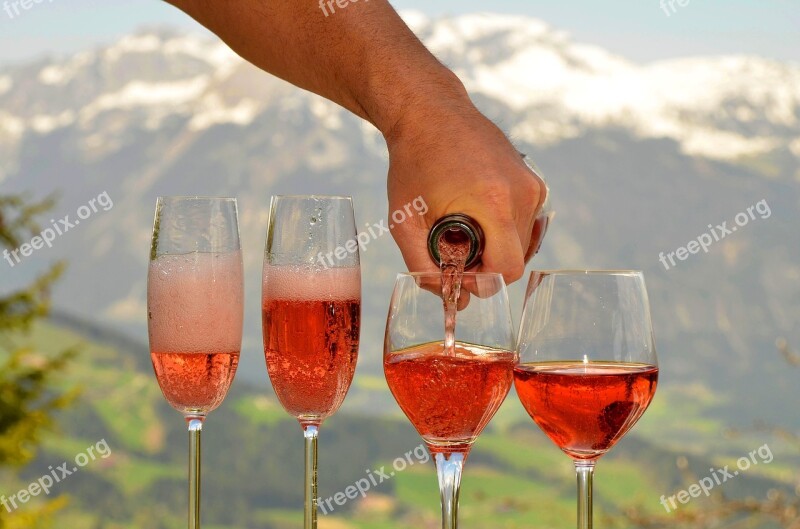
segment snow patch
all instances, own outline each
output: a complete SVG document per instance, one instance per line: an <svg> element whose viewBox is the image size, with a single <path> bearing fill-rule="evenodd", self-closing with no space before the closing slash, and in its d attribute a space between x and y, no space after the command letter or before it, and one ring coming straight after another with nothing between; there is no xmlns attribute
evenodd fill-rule
<svg viewBox="0 0 800 529"><path fill-rule="evenodd" d="M111 110L127 110L139 107L157 107L168 106L173 108L181 106L196 100L207 88L209 80L209 75L201 75L191 78L174 82L152 83L134 81L127 84L119 91L101 96L81 110L80 114L81 120L91 119L100 113Z"/></svg>
<svg viewBox="0 0 800 529"><path fill-rule="evenodd" d="M408 9L410 10L404 10L400 12L400 16L413 32L417 33L427 26L430 22L430 18L421 11Z"/></svg>
<svg viewBox="0 0 800 529"><path fill-rule="evenodd" d="M800 138L797 138L790 143L789 147L792 153L799 158L800 158Z"/></svg>
<svg viewBox="0 0 800 529"><path fill-rule="evenodd" d="M116 61L124 55L132 53L146 53L159 51L162 45L161 38L153 34L141 34L125 36L114 45L105 51L105 58L110 61Z"/></svg>
<svg viewBox="0 0 800 529"><path fill-rule="evenodd" d="M32 117L29 122L32 129L38 133L43 134L47 134L57 129L71 125L75 120L75 113L69 110L67 110L57 115L37 115Z"/></svg>
<svg viewBox="0 0 800 529"><path fill-rule="evenodd" d="M13 82L10 76L6 75L1 77L0 78L0 96L6 93L13 87Z"/></svg>
<svg viewBox="0 0 800 529"><path fill-rule="evenodd" d="M202 106L202 110L194 115L188 125L190 130L196 131L208 129L216 125L227 124L232 124L240 126L245 126L250 124L258 114L260 109L257 101L250 99L243 99L232 107L227 106L217 94L211 94L203 98Z"/></svg>
<svg viewBox="0 0 800 529"><path fill-rule="evenodd" d="M71 81L80 70L96 58L92 52L83 52L75 55L63 64L52 64L45 67L40 71L37 77L40 83L47 85L59 86L64 85Z"/></svg>
<svg viewBox="0 0 800 529"><path fill-rule="evenodd" d="M310 103L310 111L326 128L334 130L341 129L343 123L341 117L342 109L338 105L320 97L312 97Z"/></svg>
<svg viewBox="0 0 800 529"><path fill-rule="evenodd" d="M15 116L0 110L0 131L8 135L13 139L17 139L22 136L25 130L25 123L20 119Z"/></svg>

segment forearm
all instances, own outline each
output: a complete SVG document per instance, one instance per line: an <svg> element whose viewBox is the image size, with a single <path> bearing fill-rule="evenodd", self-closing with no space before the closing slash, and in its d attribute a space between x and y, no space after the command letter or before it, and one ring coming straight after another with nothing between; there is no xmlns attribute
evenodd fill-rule
<svg viewBox="0 0 800 529"><path fill-rule="evenodd" d="M458 79L434 57L428 51L404 23L386 0L361 0L342 9L332 1L333 13L326 1L324 12L317 0L246 0L224 1L194 0L168 0L219 36L246 60L275 75L337 103L374 124L386 136L394 135L409 111L423 116L445 100L455 105L470 106L468 97Z"/></svg>

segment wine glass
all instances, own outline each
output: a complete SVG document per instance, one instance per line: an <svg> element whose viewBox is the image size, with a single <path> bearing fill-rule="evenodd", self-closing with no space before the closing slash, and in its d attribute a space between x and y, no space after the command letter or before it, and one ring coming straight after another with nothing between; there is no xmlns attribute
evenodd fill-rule
<svg viewBox="0 0 800 529"><path fill-rule="evenodd" d="M526 411L551 440L575 462L578 487L578 529L592 528L592 481L596 461L631 429L648 407L656 391L658 368L648 300L643 274L637 271L550 271L531 273L518 341L519 363L514 370L515 388Z"/></svg>
<svg viewBox="0 0 800 529"><path fill-rule="evenodd" d="M148 277L148 327L151 358L159 385L164 396L171 406L183 414L188 425L190 441L189 496L189 529L200 529L200 508L201 430L207 414L218 407L226 396L236 371L240 353L243 323L243 266L238 227L236 199L229 198L178 197L159 197L156 205Z"/></svg>
<svg viewBox="0 0 800 529"><path fill-rule="evenodd" d="M443 529L455 529L457 525L457 508L462 470L472 445L505 399L513 380L513 369L517 358L514 349L513 325L505 285L501 275L486 273L464 273L461 283L454 348L446 347L443 320L442 291L443 274L438 273L399 274L396 282L387 321L384 351L384 371L388 385L398 404L426 443L433 456L437 471L441 496Z"/></svg>
<svg viewBox="0 0 800 529"><path fill-rule="evenodd" d="M317 528L317 440L321 423L339 409L352 382L357 361L360 326L360 265L353 207L350 197L320 196L278 196L272 198L263 271L263 331L265 358L270 379L278 398L285 410L299 421L305 437L305 486L304 529Z"/></svg>

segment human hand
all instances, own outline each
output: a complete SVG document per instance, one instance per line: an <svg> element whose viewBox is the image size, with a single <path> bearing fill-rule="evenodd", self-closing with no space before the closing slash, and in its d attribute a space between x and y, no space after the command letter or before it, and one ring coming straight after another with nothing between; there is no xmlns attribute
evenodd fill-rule
<svg viewBox="0 0 800 529"><path fill-rule="evenodd" d="M465 94L458 97L446 96L443 101L433 100L408 111L387 138L390 156L388 191L390 211L396 211L421 196L428 207L426 214L409 217L405 222L394 225L392 233L402 253L408 269L413 272L425 272L438 270L428 253L427 239L430 228L442 216L453 213L464 213L480 223L485 235L485 246L481 264L475 271L501 273L508 284L522 277L526 263L538 249L541 238L532 236L542 230L542 222L535 222L546 197L546 187L543 181L527 164L499 128L477 111Z"/></svg>

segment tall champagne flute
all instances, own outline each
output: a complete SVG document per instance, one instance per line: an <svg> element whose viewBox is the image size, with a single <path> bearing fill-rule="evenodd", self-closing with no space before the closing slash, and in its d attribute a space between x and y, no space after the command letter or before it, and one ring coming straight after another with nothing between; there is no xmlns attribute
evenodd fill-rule
<svg viewBox="0 0 800 529"><path fill-rule="evenodd" d="M519 362L514 371L515 388L525 409L550 439L575 462L578 487L578 529L592 529L592 481L596 462L628 432L647 409L655 393L658 377L658 367L647 293L642 273L635 271L553 271L531 273L518 342Z"/></svg>
<svg viewBox="0 0 800 529"><path fill-rule="evenodd" d="M501 405L511 387L516 360L512 321L505 284L500 274L464 273L462 277L454 347L446 345L442 314L442 278L447 276L440 273L419 274L399 274L395 285L387 322L384 351L384 371L388 385L398 404L426 443L434 458L440 487L443 529L456 529L458 500L463 467L473 443Z"/></svg>
<svg viewBox="0 0 800 529"><path fill-rule="evenodd" d="M189 481L189 529L200 529L200 507L201 431L206 415L220 405L227 393L236 372L241 346L243 319L243 267L238 228L236 200L231 198L162 197L157 200L148 274L148 324L151 359L160 388L170 405L183 414L188 425L190 442Z"/></svg>
<svg viewBox="0 0 800 529"><path fill-rule="evenodd" d="M358 354L361 298L360 265L352 200L348 197L320 196L277 196L272 199L263 271L263 331L265 358L271 383L284 409L299 421L305 437L305 488L304 529L317 528L317 442L319 429L324 420L336 412L342 403L353 379Z"/></svg>

